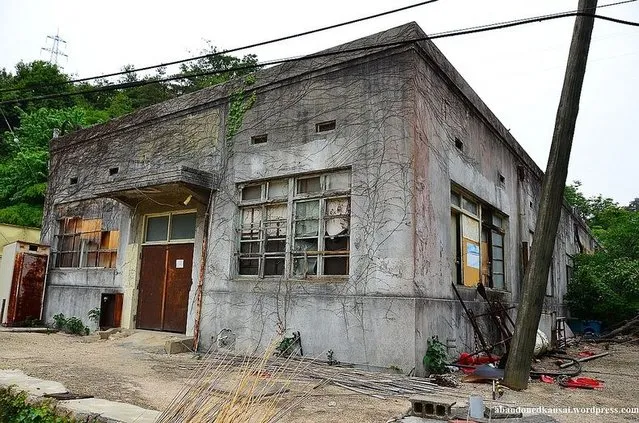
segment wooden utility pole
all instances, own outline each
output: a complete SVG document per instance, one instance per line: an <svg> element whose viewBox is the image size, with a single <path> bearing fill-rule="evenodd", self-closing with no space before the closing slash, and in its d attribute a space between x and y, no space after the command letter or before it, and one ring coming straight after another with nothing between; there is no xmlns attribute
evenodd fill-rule
<svg viewBox="0 0 639 423"><path fill-rule="evenodd" d="M518 310L514 335L511 344L505 371L504 384L512 389L521 390L527 387L537 330L541 315L550 265L563 203L563 197L572 143L594 21L594 16L577 16L574 27L563 85L547 167L542 186L541 198L530 259L523 283L523 292ZM597 0L579 0L579 12L594 14L596 10Z"/></svg>

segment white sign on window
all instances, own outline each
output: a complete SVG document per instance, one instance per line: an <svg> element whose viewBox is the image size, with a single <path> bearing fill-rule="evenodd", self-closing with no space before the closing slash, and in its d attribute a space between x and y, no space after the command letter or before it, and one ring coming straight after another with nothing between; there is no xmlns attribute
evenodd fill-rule
<svg viewBox="0 0 639 423"><path fill-rule="evenodd" d="M176 268L179 269L184 268L184 260L182 259L177 259L176 262Z"/></svg>

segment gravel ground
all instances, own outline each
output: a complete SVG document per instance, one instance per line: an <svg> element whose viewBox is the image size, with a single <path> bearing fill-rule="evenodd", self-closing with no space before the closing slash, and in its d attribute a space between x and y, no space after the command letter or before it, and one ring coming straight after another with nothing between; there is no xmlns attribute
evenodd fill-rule
<svg viewBox="0 0 639 423"><path fill-rule="evenodd" d="M138 330L132 336L118 336L109 340L99 340L97 336L78 337L64 334L44 334L0 332L0 369L19 369L32 376L62 382L72 393L92 395L111 400L129 402L143 407L162 410L179 391L188 378L196 362L192 354L167 355L162 352L166 334ZM605 389L601 391L562 388L557 385L533 382L526 391L517 392L506 389L502 401L517 406L571 407L639 407L636 393L639 380L639 346L610 344L610 355L584 364L583 376L605 380ZM361 395L333 386L325 386L313 390L310 398L304 401L285 421L293 423L330 422L350 423L383 422L406 411L411 404L405 399L392 399L382 400ZM639 421L639 415L553 414L554 419L567 423L600 422L622 422ZM490 399L491 385L463 383L458 392L462 395L478 393ZM580 349L601 350L601 345L582 345Z"/></svg>
<svg viewBox="0 0 639 423"><path fill-rule="evenodd" d="M81 337L63 334L45 334L0 332L0 369L19 369L31 376L63 383L70 392L130 403L147 408L162 410L179 391L188 378L197 362L192 354L165 355L163 348L167 335L148 331L136 331L133 335L100 341L96 335ZM311 396L301 404L285 421L292 423L329 422L383 422L408 410L410 403L404 399L393 399L383 400L372 398L333 386L325 386L313 390Z"/></svg>

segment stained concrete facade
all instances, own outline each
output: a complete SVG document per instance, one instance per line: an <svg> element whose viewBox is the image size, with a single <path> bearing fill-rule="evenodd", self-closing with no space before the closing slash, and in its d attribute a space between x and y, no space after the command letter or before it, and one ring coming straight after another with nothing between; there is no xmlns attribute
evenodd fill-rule
<svg viewBox="0 0 639 423"><path fill-rule="evenodd" d="M431 42L418 40L426 35L412 23L334 48L314 57L256 72L255 78L214 86L51 141L51 179L43 228L43 242L59 245L59 219L72 216L101 220L104 231L119 229L116 265L112 268L50 268L46 305L47 318L59 312L84 318L88 310L99 305L101 292L123 293L122 326L134 328L142 299L138 298L146 215L191 210L197 214L186 334L193 334L198 306L198 281L202 287L200 330L202 348L217 344L220 333L232 334L236 351L251 351L267 345L278 333L300 332L304 354L323 357L329 349L339 361L379 367L397 366L407 371L420 368L428 337L436 335L449 346L450 355L474 349L473 333L451 286L455 272L455 248L451 233L451 190L464 194L503 217L504 288L488 290L507 304L518 305L524 262L523 242L531 242L543 173ZM285 277L240 276L238 261L243 188L286 179L288 206L293 205L300 177L319 175L327 182L336 171L350 174L350 200L348 276L293 276L293 212L287 209ZM557 238L551 282L540 327L549 332L554 314L564 315L563 299L572 254L594 245L586 225L565 208ZM471 308L481 310L484 304L473 287L457 286ZM238 125L236 110L238 101L247 106ZM316 125L334 121L334 127L324 132Z"/></svg>

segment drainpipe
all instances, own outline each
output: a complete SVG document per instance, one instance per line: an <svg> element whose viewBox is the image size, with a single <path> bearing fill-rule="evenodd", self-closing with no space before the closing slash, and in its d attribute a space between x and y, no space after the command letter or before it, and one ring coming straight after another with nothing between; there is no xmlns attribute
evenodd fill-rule
<svg viewBox="0 0 639 423"><path fill-rule="evenodd" d="M206 267L207 251L208 238L210 218L210 212L212 205L212 201L213 191L210 192L209 200L205 214L204 225L204 230L202 242L200 264L195 303L195 313L194 332L193 347L194 351L197 351L199 347L200 335L200 326L203 297L203 287Z"/></svg>
<svg viewBox="0 0 639 423"><path fill-rule="evenodd" d="M528 253L524 251L524 245L528 246L528 226L526 217L527 203L526 205L525 186L526 172L524 166L520 164L517 167L517 182L518 215L519 237L518 248L521 259L520 262L520 280L523 281L524 272L525 272L524 264L527 260L523 255ZM517 298L513 299L514 301L518 302L521 297L522 289L522 284L520 283L517 290Z"/></svg>

